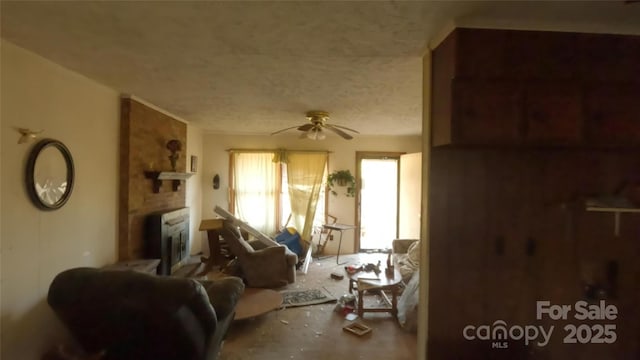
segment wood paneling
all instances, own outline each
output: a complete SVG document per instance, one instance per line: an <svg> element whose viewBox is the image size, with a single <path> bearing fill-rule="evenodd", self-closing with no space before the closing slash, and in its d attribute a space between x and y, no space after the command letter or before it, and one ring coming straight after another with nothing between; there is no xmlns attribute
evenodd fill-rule
<svg viewBox="0 0 640 360"><path fill-rule="evenodd" d="M616 238L613 233L613 214L586 212L581 204L585 197L596 194L612 194L622 182L635 180L640 170L640 157L633 151L597 151L546 149L497 150L438 148L432 150L429 195L430 206L429 359L603 359L640 358L640 352L637 304L640 300L637 282L640 271L639 252L640 214L622 214L620 237ZM607 284L607 267L614 262L618 269L616 292L608 295L607 302L617 305L620 313L616 321L618 341L614 344L597 346L585 345L568 346L562 343L565 323L581 324L578 320L569 321L535 320L536 300L548 300L556 304L572 304L585 298L585 285ZM525 346L520 342L510 342L508 350L492 350L490 342L466 341L461 333L465 325L492 324L495 320L504 320L509 325L555 325L555 331L548 346Z"/></svg>
<svg viewBox="0 0 640 360"><path fill-rule="evenodd" d="M475 146L481 145L501 146L632 147L640 146L639 101L640 89L640 36L625 36L619 35L459 28L454 31L433 51L431 104L432 142L433 146L450 145Z"/></svg>

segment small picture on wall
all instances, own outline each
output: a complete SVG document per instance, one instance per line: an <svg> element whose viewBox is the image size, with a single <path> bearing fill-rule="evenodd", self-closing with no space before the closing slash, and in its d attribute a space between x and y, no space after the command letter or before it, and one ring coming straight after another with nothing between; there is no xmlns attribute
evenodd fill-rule
<svg viewBox="0 0 640 360"><path fill-rule="evenodd" d="M191 158L190 172L191 171L193 173L197 172L197 156L192 155Z"/></svg>

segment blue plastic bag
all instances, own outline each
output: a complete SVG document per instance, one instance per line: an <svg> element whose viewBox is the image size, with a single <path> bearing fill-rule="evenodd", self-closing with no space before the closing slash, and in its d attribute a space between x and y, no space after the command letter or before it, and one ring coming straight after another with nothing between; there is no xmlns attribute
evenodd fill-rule
<svg viewBox="0 0 640 360"><path fill-rule="evenodd" d="M298 232L293 228L287 228L275 237L275 240L279 243L286 246L293 252L299 256L302 256L303 250L301 244L301 238Z"/></svg>

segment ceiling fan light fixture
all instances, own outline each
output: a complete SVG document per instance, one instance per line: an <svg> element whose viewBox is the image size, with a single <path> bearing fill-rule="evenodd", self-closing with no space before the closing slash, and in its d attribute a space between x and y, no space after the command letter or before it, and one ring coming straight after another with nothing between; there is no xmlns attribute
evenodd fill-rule
<svg viewBox="0 0 640 360"><path fill-rule="evenodd" d="M353 139L353 136L346 132L352 132L358 134L360 133L356 130L340 125L328 123L329 113L325 111L315 110L306 112L306 117L309 122L300 126L295 126L282 129L271 133L272 136L293 129L297 129L303 133L299 136L302 138L307 138L313 140L322 140L326 138L326 130L336 134L342 138L348 140Z"/></svg>
<svg viewBox="0 0 640 360"><path fill-rule="evenodd" d="M312 140L323 140L327 137L326 136L322 130L320 129L311 128L306 134L307 138L311 139Z"/></svg>

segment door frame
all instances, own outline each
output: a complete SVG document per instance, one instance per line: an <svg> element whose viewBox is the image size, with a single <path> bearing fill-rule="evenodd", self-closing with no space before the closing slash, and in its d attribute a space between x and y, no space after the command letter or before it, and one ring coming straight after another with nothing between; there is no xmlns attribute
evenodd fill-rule
<svg viewBox="0 0 640 360"><path fill-rule="evenodd" d="M369 151L356 151L356 178L355 211L356 229L354 237L354 252L360 252L361 230L361 184L362 186L361 177L361 161L364 159L397 159L398 163L397 175L398 179L397 198L398 206L399 208L399 198L400 156L406 154L406 152L391 152ZM399 220L396 214L396 238L398 233Z"/></svg>

